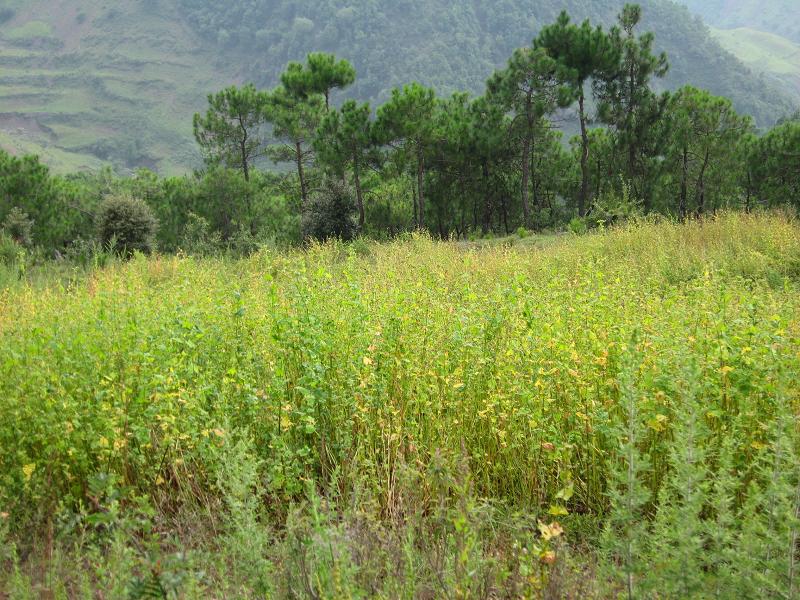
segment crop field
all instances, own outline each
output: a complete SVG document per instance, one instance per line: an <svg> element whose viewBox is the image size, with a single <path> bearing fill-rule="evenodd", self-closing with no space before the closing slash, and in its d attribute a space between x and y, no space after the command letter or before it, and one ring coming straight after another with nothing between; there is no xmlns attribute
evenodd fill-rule
<svg viewBox="0 0 800 600"><path fill-rule="evenodd" d="M646 221L585 236L562 236L541 247L514 243L472 248L416 235L390 243L328 243L290 252L264 250L246 260L144 256L96 269L10 283L0 297L0 597L19 598L609 598L796 598L800 481L797 417L800 396L800 224L788 214L727 214L686 224Z"/></svg>

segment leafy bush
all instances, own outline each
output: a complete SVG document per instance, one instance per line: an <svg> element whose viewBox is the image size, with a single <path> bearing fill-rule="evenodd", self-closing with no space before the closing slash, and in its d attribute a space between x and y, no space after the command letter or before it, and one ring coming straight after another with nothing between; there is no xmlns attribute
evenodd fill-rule
<svg viewBox="0 0 800 600"><path fill-rule="evenodd" d="M601 194L594 202L588 218L589 222L595 227L611 226L643 215L644 213L641 201L632 196L630 184L623 182L619 191L612 191Z"/></svg>
<svg viewBox="0 0 800 600"><path fill-rule="evenodd" d="M2 229L16 242L24 247L29 247L33 244L32 233L33 222L26 213L17 207L14 207L9 213L3 223Z"/></svg>
<svg viewBox="0 0 800 600"><path fill-rule="evenodd" d="M211 231L209 222L205 218L190 211L185 225L180 246L181 250L190 254L203 255L209 255L215 253L220 249L222 241L218 231Z"/></svg>
<svg viewBox="0 0 800 600"><path fill-rule="evenodd" d="M143 201L128 195L116 195L106 197L98 212L97 221L99 239L104 246L124 255L128 256L135 252L150 253L155 249L155 237L158 226L158 222L149 206Z"/></svg>
<svg viewBox="0 0 800 600"><path fill-rule="evenodd" d="M324 240L333 238L348 241L353 239L357 230L357 224L355 218L355 202L353 193L350 187L338 181L330 179L324 182L321 190L312 195L304 210L302 222L303 237Z"/></svg>
<svg viewBox="0 0 800 600"><path fill-rule="evenodd" d="M580 235L584 234L588 231L588 227L587 222L585 218L575 217L570 220L568 227L573 234Z"/></svg>
<svg viewBox="0 0 800 600"><path fill-rule="evenodd" d="M24 256L24 248L9 235L3 231L0 230L0 264L10 265L16 262L22 254Z"/></svg>

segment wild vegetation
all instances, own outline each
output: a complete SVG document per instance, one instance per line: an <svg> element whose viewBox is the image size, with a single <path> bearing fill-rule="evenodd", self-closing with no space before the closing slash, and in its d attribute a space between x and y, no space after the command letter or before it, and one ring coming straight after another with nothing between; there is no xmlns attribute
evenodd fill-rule
<svg viewBox="0 0 800 600"><path fill-rule="evenodd" d="M490 76L480 97L461 91L445 97L417 81L390 89L378 107L347 97L360 80L351 62L323 51L287 65L276 87L230 86L213 94L191 123L205 166L191 175L165 178L143 169L126 178L109 170L56 176L34 156L0 158L0 597L111 598L789 598L797 597L800 516L800 433L798 429L800 358L800 117L790 114L764 132L726 98L693 86L661 91L671 61L641 29L642 7L626 4L612 27L573 21L565 11ZM579 133L565 143L557 122L574 110Z"/></svg>
<svg viewBox="0 0 800 600"><path fill-rule="evenodd" d="M524 240L488 247L451 244L419 235L385 244L332 242L286 253L264 250L242 260L163 257L116 262L76 277L13 286L0 296L0 527L3 567L0 588L12 597L256 597L331 598L536 597L785 598L797 593L798 486L797 375L800 370L800 225L787 215L724 213L698 222L645 221L581 237Z"/></svg>

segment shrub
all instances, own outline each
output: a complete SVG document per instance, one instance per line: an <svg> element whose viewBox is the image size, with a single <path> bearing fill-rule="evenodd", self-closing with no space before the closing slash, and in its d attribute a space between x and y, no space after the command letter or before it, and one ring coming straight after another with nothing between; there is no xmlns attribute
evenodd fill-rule
<svg viewBox="0 0 800 600"><path fill-rule="evenodd" d="M589 219L593 227L611 226L643 215L644 213L641 201L632 195L630 185L622 181L621 191L605 193L598 196L593 204Z"/></svg>
<svg viewBox="0 0 800 600"><path fill-rule="evenodd" d="M203 255L209 255L219 250L222 244L220 232L216 231L211 231L209 221L196 213L190 212L184 227L180 249L190 254Z"/></svg>
<svg viewBox="0 0 800 600"><path fill-rule="evenodd" d="M16 262L24 250L11 236L0 230L0 264L10 265Z"/></svg>
<svg viewBox="0 0 800 600"><path fill-rule="evenodd" d="M106 197L98 212L97 219L98 233L100 241L105 247L111 248L122 255L130 255L135 252L149 253L153 251L155 246L155 236L158 226L158 222L149 206L142 200L126 195L115 195Z"/></svg>
<svg viewBox="0 0 800 600"><path fill-rule="evenodd" d="M586 218L574 217L569 223L568 227L571 232L577 235L581 235L586 233L588 229L587 223L585 219Z"/></svg>
<svg viewBox="0 0 800 600"><path fill-rule="evenodd" d="M321 190L313 195L304 211L302 222L302 229L304 238L314 238L320 240L335 238L347 241L352 240L358 228L354 217L355 207L352 191L346 184L333 180L327 180L323 185Z"/></svg>
<svg viewBox="0 0 800 600"><path fill-rule="evenodd" d="M13 207L4 220L2 229L18 244L24 247L30 247L32 244L32 233L33 222L25 212L17 207Z"/></svg>

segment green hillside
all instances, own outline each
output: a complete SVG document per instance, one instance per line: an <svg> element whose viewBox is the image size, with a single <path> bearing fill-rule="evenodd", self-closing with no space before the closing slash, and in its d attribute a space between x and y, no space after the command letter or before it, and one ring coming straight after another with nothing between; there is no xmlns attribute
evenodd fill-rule
<svg viewBox="0 0 800 600"><path fill-rule="evenodd" d="M768 74L784 85L786 89L800 97L800 45L777 35L744 27L728 30L712 29L712 34L726 50L732 53L743 62L756 72Z"/></svg>
<svg viewBox="0 0 800 600"><path fill-rule="evenodd" d="M200 44L197 37L183 22L176 8L169 2L133 2L117 7L101 0L59 0L19 3L12 15L8 7L0 36L0 146L17 152L36 151L59 171L92 168L108 163L131 168L146 166L165 172L179 172L198 161L191 133L191 113L204 105L204 93L227 83L232 75L214 67L213 55Z"/></svg>
<svg viewBox="0 0 800 600"><path fill-rule="evenodd" d="M680 0L694 12L700 15L709 24L719 28L728 29L746 27L775 34L800 44L800 4L795 0Z"/></svg>
<svg viewBox="0 0 800 600"><path fill-rule="evenodd" d="M205 94L230 83L252 80L262 86L271 86L287 62L314 50L332 51L354 62L360 78L350 93L377 103L387 98L390 88L416 79L445 93L460 89L481 92L486 77L519 46L527 44L541 26L553 20L561 9L567 9L578 19L588 18L609 25L615 18L624 0L538 0L534 3L511 0L491 4L448 0L376 0L362 5L348 4L346 0L233 0L223 3L206 0L142 0L114 4L101 0L0 0L0 146L15 152L38 152L59 171L96 167L106 162L125 169L147 166L166 173L186 170L199 163L199 155L191 135L191 115L205 104ZM684 8L668 0L644 0L645 28L656 32L658 48L668 52L673 67L664 84L673 88L688 82L732 98L738 111L752 114L763 127L794 109L793 103L762 78L752 74L713 40L705 27Z"/></svg>

